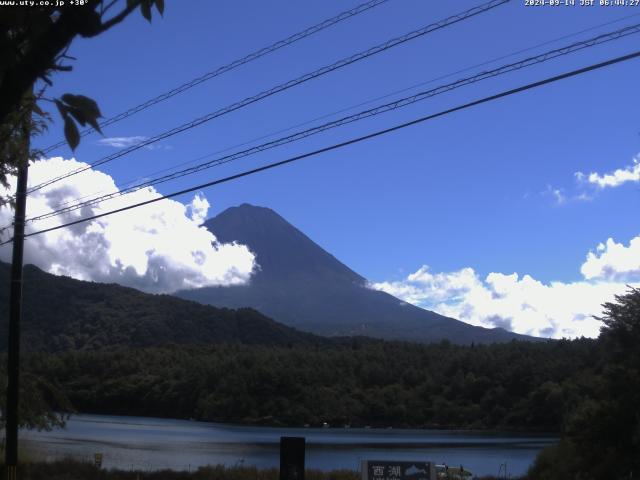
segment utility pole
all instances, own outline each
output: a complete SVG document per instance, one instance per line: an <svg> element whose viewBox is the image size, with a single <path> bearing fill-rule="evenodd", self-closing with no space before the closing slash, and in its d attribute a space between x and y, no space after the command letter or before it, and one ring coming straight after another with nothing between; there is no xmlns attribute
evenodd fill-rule
<svg viewBox="0 0 640 480"><path fill-rule="evenodd" d="M30 139L31 109L28 105L24 107L28 109L22 124L23 146L24 150L19 153L21 157L19 161L15 202L15 211L10 291L10 306L8 352L8 381L6 398L5 453L5 462L7 470L7 480L17 480L18 446L18 429L19 419L18 414L20 355L20 332L22 297L24 236Z"/></svg>

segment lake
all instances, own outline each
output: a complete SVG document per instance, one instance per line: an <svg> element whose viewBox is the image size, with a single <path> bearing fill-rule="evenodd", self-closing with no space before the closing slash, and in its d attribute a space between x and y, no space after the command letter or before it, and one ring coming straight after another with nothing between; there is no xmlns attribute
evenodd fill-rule
<svg viewBox="0 0 640 480"><path fill-rule="evenodd" d="M359 470L360 460L421 460L458 466L462 465L478 475L496 474L505 462L509 474L516 475L523 474L541 449L558 440L550 435L521 434L470 431L348 428L288 428L254 427L168 419L96 415L75 415L68 421L66 429L48 432L20 431L21 447L33 458L49 461L68 456L93 461L94 453L103 453L103 468L154 470L167 468L177 470L192 470L208 464L253 465L260 467L279 467L279 437L284 436L302 436L306 438L306 467L324 470L345 469Z"/></svg>

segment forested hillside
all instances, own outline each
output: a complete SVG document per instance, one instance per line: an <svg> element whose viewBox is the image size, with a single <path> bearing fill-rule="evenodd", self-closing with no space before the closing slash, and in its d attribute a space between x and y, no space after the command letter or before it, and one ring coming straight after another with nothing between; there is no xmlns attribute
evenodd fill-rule
<svg viewBox="0 0 640 480"><path fill-rule="evenodd" d="M617 472L616 479L640 469L637 453L640 449L640 353L640 290L634 289L605 305L601 338L535 342L457 345L444 341L427 345L356 338L325 339L284 327L254 311L217 309L165 296L148 295L119 286L94 284L50 276L30 266L26 271L24 335L28 348L23 358L21 421L32 426L53 426L62 419L54 413L74 409L78 412L188 418L221 422L278 425L332 425L494 429L554 431L562 434L561 444L542 453L532 471L532 478L549 480L571 478L583 471L585 479L607 478L608 472ZM0 370L7 360L0 358Z"/></svg>
<svg viewBox="0 0 640 480"><path fill-rule="evenodd" d="M206 345L217 343L241 343L245 345L301 345L323 343L324 339L280 324L252 309L246 308L235 310L207 306L166 295L152 295L118 285L86 282L49 274L31 265L26 265L24 271L22 338L24 350L29 351L93 350L104 348L141 347L171 344ZM8 317L9 265L0 262L0 350L6 350L7 321Z"/></svg>
<svg viewBox="0 0 640 480"><path fill-rule="evenodd" d="M536 343L515 342L500 345L456 346L446 342L427 346L393 342L364 343L354 339L350 344L310 347L267 347L232 345L203 348L168 347L104 352L70 351L53 355L30 355L27 365L28 370L46 378L56 379L80 412L189 418L221 422L282 425L321 425L324 421L333 425L415 427L497 428L558 431L565 415L577 401L597 366L599 355L595 340Z"/></svg>

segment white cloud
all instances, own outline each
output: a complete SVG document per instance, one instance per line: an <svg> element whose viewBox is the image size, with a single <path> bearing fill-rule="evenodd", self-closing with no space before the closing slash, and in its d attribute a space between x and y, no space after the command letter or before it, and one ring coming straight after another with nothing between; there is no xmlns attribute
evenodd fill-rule
<svg viewBox="0 0 640 480"><path fill-rule="evenodd" d="M198 225L201 225L206 219L208 210L210 205L205 196L199 193L194 196L192 202L188 206L188 210L191 220Z"/></svg>
<svg viewBox="0 0 640 480"><path fill-rule="evenodd" d="M581 172L576 172L575 176L578 180L583 182L586 181L591 184L595 185L600 188L614 188L628 182L640 182L640 154L634 157L631 165L621 169L617 169L612 173L600 174L596 172L592 172L588 176Z"/></svg>
<svg viewBox="0 0 640 480"><path fill-rule="evenodd" d="M146 136L130 136L128 137L108 137L97 140L97 144L101 146L106 146L116 148L127 148L138 144L148 139ZM166 145L162 143L152 143L142 147L147 150L170 150L173 148L169 145Z"/></svg>
<svg viewBox="0 0 640 480"><path fill-rule="evenodd" d="M626 284L639 285L640 277L640 235L631 240L628 247L614 242L611 238L597 247L596 252L589 252L581 268L583 279L573 282L557 282L543 283L527 275L491 273L483 279L470 267L451 272L432 273L427 265L400 281L373 283L371 287L391 294L408 302L475 325L486 327L500 327L520 333L554 338L587 336L597 337L601 323L592 317L602 313L602 303L613 300L615 294L626 292Z"/></svg>
<svg viewBox="0 0 640 480"><path fill-rule="evenodd" d="M575 202L584 202L593 200L593 196L583 191L579 193L567 195L564 189L552 187L551 185L547 185L547 188L540 194L553 198L555 204L559 206L563 206ZM578 174L581 172L577 172L575 176L579 179Z"/></svg>
<svg viewBox="0 0 640 480"><path fill-rule="evenodd" d="M540 194L553 199L554 203L559 206L562 206L577 202L585 202L594 200L599 192L606 188L614 188L628 182L640 182L640 153L632 159L632 165L620 169L616 169L613 173L600 174L595 172L588 174L580 171L574 172L575 186L568 191L563 188L559 188L547 185L545 190L541 191ZM528 194L524 194L523 199L528 198Z"/></svg>
<svg viewBox="0 0 640 480"><path fill-rule="evenodd" d="M563 205L567 203L567 198L561 189L557 188L547 185L546 189L543 193L547 195L552 197L557 205Z"/></svg>
<svg viewBox="0 0 640 480"><path fill-rule="evenodd" d="M100 139L96 142L100 145L117 148L126 148L137 144L147 139L147 137L143 136L130 136L128 137L108 137Z"/></svg>
<svg viewBox="0 0 640 480"><path fill-rule="evenodd" d="M210 203L199 193L188 206L173 200L166 200L80 224L27 238L25 245L25 262L33 264L51 273L70 276L78 279L102 282L115 282L150 292L166 292L206 286L240 284L248 280L253 270L255 257L244 245L218 243L212 233L200 226L206 215ZM74 199L91 195L99 191L116 191L117 187L110 176L94 170L89 170L32 193L28 196L27 217L52 211ZM100 205L88 207L44 220L27 224L27 233L54 226L161 196L154 188L146 188L131 194L113 199ZM29 185L37 185L50 178L87 166L87 164L58 157L35 162L29 169ZM0 208L0 221L3 225L11 223L13 213L7 205ZM11 245L0 247L0 259L10 261ZM10 192L15 189L15 178L10 178Z"/></svg>
<svg viewBox="0 0 640 480"><path fill-rule="evenodd" d="M581 267L581 272L586 279L603 278L613 280L623 280L636 277L640 278L640 235L630 240L628 248L621 243L616 243L611 237L604 244L600 243L597 247L595 252L592 251L588 253L586 261Z"/></svg>

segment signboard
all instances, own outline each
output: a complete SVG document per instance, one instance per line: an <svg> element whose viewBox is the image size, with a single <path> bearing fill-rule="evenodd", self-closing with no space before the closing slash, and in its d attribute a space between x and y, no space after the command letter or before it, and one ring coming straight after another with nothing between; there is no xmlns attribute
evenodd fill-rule
<svg viewBox="0 0 640 480"><path fill-rule="evenodd" d="M102 464L103 455L100 453L95 453L94 456L94 463L96 467L100 468Z"/></svg>
<svg viewBox="0 0 640 480"><path fill-rule="evenodd" d="M363 460L361 468L361 476L362 480L437 480L434 462L414 461L397 461L383 460L379 461L369 460Z"/></svg>

